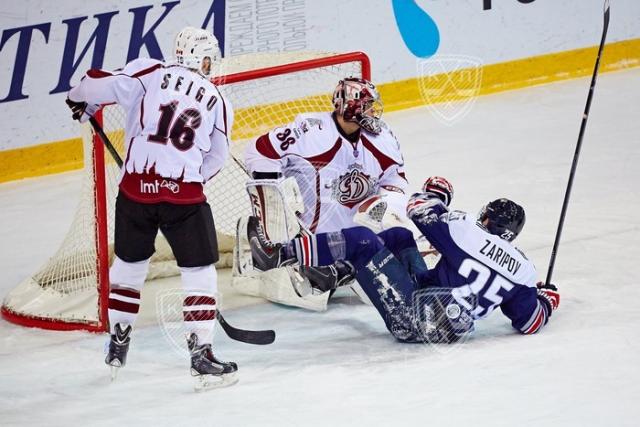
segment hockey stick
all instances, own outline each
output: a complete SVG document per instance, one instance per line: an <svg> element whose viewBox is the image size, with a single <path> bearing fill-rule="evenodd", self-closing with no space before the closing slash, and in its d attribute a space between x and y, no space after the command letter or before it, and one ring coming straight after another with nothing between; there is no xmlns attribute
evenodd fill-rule
<svg viewBox="0 0 640 427"><path fill-rule="evenodd" d="M549 267L546 280L546 285L550 284L555 264L556 257L567 209L581 147L591 106L593 96L600 65L601 56L604 48L610 19L610 0L605 0L604 7L604 23L601 41L599 47L588 96L575 151L573 161L565 194L559 222L551 255Z"/></svg>
<svg viewBox="0 0 640 427"><path fill-rule="evenodd" d="M103 142L105 146L111 155L113 159L120 168L123 166L123 161L116 149L113 145L110 140L104 132L101 126L95 118L92 115L89 119L90 123L95 131Z"/></svg>
<svg viewBox="0 0 640 427"><path fill-rule="evenodd" d="M219 311L216 311L216 313L219 323L227 335L234 340L256 345L265 345L273 343L275 339L275 330L259 330L255 331L236 328L227 323L227 322Z"/></svg>
<svg viewBox="0 0 640 427"><path fill-rule="evenodd" d="M273 343L275 339L275 331L271 330L259 330L255 331L236 328L228 324L220 312L216 309L216 316L222 328L229 337L235 340L251 344L260 345L264 345ZM119 167L123 167L123 161L116 149L96 119L92 116L89 120L94 130L106 147L114 160Z"/></svg>

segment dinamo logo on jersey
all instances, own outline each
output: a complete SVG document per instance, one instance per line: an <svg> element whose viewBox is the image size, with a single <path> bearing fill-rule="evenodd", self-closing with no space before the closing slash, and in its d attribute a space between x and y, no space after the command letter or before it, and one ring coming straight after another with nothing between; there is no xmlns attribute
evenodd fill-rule
<svg viewBox="0 0 640 427"><path fill-rule="evenodd" d="M375 184L369 175L365 174L360 170L355 168L336 179L333 184L333 197L341 204L347 207L352 208L370 195L374 193Z"/></svg>

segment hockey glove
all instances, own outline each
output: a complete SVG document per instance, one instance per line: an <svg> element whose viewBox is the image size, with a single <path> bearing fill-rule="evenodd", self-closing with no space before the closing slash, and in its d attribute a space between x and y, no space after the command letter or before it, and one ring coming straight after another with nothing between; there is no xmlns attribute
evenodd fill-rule
<svg viewBox="0 0 640 427"><path fill-rule="evenodd" d="M560 301L560 295L556 286L552 284L548 284L548 285L543 282L537 282L537 290L538 298L541 302L547 306L547 311L550 318L552 312L558 308Z"/></svg>
<svg viewBox="0 0 640 427"><path fill-rule="evenodd" d="M81 102L73 101L67 97L66 102L67 106L71 109L72 113L72 119L77 120L82 123L86 122L89 118L94 115L99 108L99 105L90 105L86 102Z"/></svg>
<svg viewBox="0 0 640 427"><path fill-rule="evenodd" d="M453 187L445 178L437 176L432 176L427 179L423 185L422 190L424 193L428 193L432 194L436 196L447 206L449 206L453 197L454 192Z"/></svg>
<svg viewBox="0 0 640 427"><path fill-rule="evenodd" d="M424 219L432 214L438 215L447 211L447 209L439 197L431 192L427 192L423 193L416 193L412 195L407 204L407 218L414 220L420 220Z"/></svg>

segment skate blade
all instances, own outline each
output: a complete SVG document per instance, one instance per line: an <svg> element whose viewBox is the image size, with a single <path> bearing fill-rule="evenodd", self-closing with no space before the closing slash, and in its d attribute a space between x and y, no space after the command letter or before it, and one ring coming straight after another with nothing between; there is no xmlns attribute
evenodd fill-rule
<svg viewBox="0 0 640 427"><path fill-rule="evenodd" d="M111 382L115 382L117 378L119 370L120 370L120 366L110 365L110 378Z"/></svg>
<svg viewBox="0 0 640 427"><path fill-rule="evenodd" d="M309 281L297 271L294 267L286 266L291 282L291 284L297 296L301 298L304 298L314 293L314 290L311 286Z"/></svg>
<svg viewBox="0 0 640 427"><path fill-rule="evenodd" d="M227 387L235 384L238 382L239 378L235 372L227 374L221 375L199 375L194 377L194 388L196 392L201 392L214 389Z"/></svg>

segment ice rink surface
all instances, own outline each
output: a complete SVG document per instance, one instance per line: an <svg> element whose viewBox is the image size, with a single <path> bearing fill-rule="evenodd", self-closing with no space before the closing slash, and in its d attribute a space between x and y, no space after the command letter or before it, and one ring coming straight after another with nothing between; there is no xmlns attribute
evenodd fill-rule
<svg viewBox="0 0 640 427"><path fill-rule="evenodd" d="M235 325L248 328L274 328L278 335L274 345L258 347L231 341L218 330L216 350L222 359L238 361L240 382L230 388L194 394L186 357L169 344L168 337L176 334L151 319L134 332L128 365L112 385L102 358L106 336L79 332L63 333L21 328L0 319L0 425L172 425L372 426L385 425L597 425L636 426L640 415L640 266L640 69L602 75L597 86L554 277L563 298L549 325L537 336L518 336L499 311L477 325L477 334L467 343L449 348L396 343L373 309L348 296L337 298L326 313L315 313L263 303L225 311L227 319ZM475 213L485 202L504 195L525 206L528 221L516 244L537 264L540 278L545 276L589 83L586 78L479 98L469 114L451 127L437 121L425 107L385 115L401 142L412 187L417 190L426 176L436 174L449 178L455 187L453 207ZM75 210L80 174L75 172L0 185L0 297L52 256L66 232Z"/></svg>

